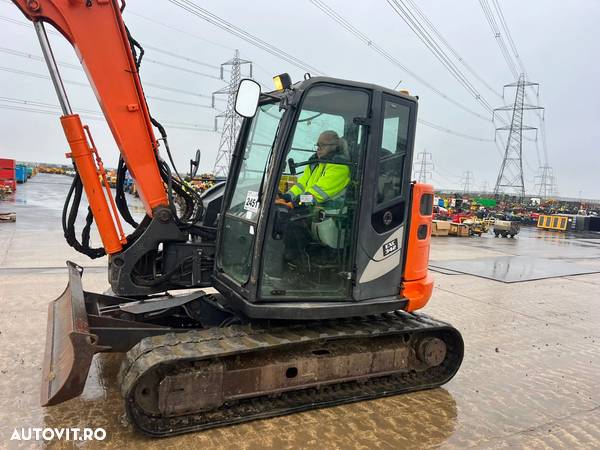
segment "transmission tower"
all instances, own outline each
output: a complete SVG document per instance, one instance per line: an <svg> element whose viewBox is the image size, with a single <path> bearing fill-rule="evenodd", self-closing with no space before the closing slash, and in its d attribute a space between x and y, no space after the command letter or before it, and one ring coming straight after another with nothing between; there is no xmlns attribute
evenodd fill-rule
<svg viewBox="0 0 600 450"><path fill-rule="evenodd" d="M470 191L470 187L473 182L473 175L471 171L467 171L463 173L462 181L463 185L463 193L467 193Z"/></svg>
<svg viewBox="0 0 600 450"><path fill-rule="evenodd" d="M525 188L523 172L523 162L522 149L523 131L530 130L537 130L537 128L525 125L523 125L523 112L526 110L539 110L544 108L537 105L525 103L525 87L530 86L540 87L538 83L526 81L523 73L521 73L517 82L505 85L504 88L511 87L516 87L514 104L494 109L494 116L496 111L512 111L512 118L510 124L505 126L496 128L497 131L502 130L508 130L508 137L502 163L500 169L493 193L497 195L501 192L511 191L521 197L525 197Z"/></svg>
<svg viewBox="0 0 600 450"><path fill-rule="evenodd" d="M536 178L536 187L539 197L546 198L553 195L556 195L556 183L554 174L551 166L546 165L540 167L540 174Z"/></svg>
<svg viewBox="0 0 600 450"><path fill-rule="evenodd" d="M432 173L434 169L434 165L432 159L432 153L425 151L417 153L417 160L415 164L419 166L416 176L418 182L426 183L432 179Z"/></svg>
<svg viewBox="0 0 600 450"><path fill-rule="evenodd" d="M215 131L218 131L218 119L223 118L224 122L216 159L213 171L216 176L227 176L231 162L231 160L240 126L241 119L234 110L237 89L241 78L241 66L245 64L249 64L249 76L252 77L252 62L246 60L240 59L238 50L235 50L234 57L226 62L221 64L220 78L224 81L225 66L230 66L230 73L229 82L226 87L214 92L212 96L212 107L215 108L215 99L217 95L227 95L227 105L226 109L215 117Z"/></svg>

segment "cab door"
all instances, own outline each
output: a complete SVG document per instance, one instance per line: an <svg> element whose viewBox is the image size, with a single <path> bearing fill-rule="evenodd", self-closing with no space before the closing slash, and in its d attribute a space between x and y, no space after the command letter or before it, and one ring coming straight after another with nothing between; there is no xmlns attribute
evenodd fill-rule
<svg viewBox="0 0 600 450"><path fill-rule="evenodd" d="M317 301L350 300L356 237L356 228L362 185L362 169L368 134L366 123L370 111L371 93L368 89L324 83L316 83L305 92L295 119L295 123L285 148L276 184L280 199L271 205L262 252L259 292L260 301Z"/></svg>
<svg viewBox="0 0 600 450"><path fill-rule="evenodd" d="M404 256L404 246L410 202L411 188L411 171L417 108L417 102L408 98L398 97L383 93L380 99L378 113L374 115L372 123L374 135L367 159L365 189L361 213L356 265L356 280L354 290L354 300L397 297L400 289Z"/></svg>

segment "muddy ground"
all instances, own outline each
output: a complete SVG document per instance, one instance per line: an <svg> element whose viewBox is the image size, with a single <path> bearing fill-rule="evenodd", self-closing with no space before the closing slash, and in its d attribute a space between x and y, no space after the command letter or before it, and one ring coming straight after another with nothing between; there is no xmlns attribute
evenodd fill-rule
<svg viewBox="0 0 600 450"><path fill-rule="evenodd" d="M47 303L61 294L68 278L63 263L68 258L88 268L83 278L85 290L102 291L107 287L105 258L93 261L74 252L65 244L60 227L60 212L70 178L40 174L20 187L15 200L0 203L0 211L17 211L17 223L0 223L0 416L0 448L36 448L46 445L52 448L239 448L462 448L600 448L600 273L559 277L509 284L464 274L435 273L435 293L424 312L453 324L462 332L465 342L465 359L457 376L442 388L308 412L155 441L138 435L126 422L116 384L120 355L96 356L82 397L52 408L39 407L39 386L46 328ZM526 228L514 239L496 239L491 235L469 238L433 238L431 260L479 259L488 264L491 258L524 255L566 262L600 270L600 235L561 235ZM108 435L102 443L54 441L47 443L10 440L14 430L31 427L103 427Z"/></svg>

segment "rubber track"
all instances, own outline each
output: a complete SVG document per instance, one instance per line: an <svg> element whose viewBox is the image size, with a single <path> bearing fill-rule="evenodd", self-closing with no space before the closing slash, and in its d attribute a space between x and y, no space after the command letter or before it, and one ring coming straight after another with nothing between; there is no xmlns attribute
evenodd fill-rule
<svg viewBox="0 0 600 450"><path fill-rule="evenodd" d="M451 379L459 368L463 355L463 342L459 332L450 325L421 314L410 314L400 311L376 316L315 322L283 327L265 328L254 325L196 330L185 333L173 333L144 339L128 352L119 372L119 383L129 419L143 433L154 436L168 436L312 409L365 400L407 392L438 387ZM448 346L446 360L440 365L421 372L412 371L360 381L352 381L287 392L274 396L266 396L236 401L211 411L175 417L160 417L148 415L136 406L133 395L138 380L152 371L170 365L176 370L181 370L182 363L211 359L308 343L334 340L420 333L426 332L443 337Z"/></svg>

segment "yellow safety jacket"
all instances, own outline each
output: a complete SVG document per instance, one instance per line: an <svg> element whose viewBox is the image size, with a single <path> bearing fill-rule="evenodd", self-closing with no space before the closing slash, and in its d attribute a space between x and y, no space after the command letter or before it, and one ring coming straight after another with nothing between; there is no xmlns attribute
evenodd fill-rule
<svg viewBox="0 0 600 450"><path fill-rule="evenodd" d="M350 168L346 165L329 162L324 163L318 161L316 155L313 155L314 162L305 168L303 173L292 188L288 192L295 201L301 194L311 194L317 203L323 203L340 197L344 195L346 187L350 181ZM333 160L341 158L334 156Z"/></svg>

